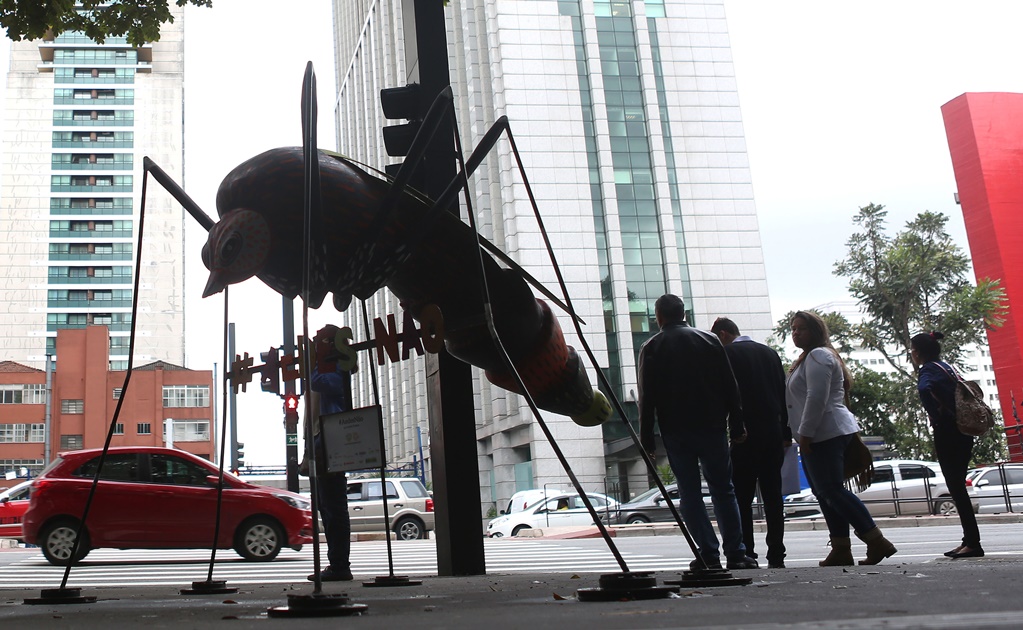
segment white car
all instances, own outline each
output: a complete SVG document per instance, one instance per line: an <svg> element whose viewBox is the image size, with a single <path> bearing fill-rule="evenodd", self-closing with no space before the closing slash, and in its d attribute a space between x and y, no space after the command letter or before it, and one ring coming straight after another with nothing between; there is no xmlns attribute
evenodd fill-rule
<svg viewBox="0 0 1023 630"><path fill-rule="evenodd" d="M984 467L972 472L967 481L970 497L976 512L982 514L1007 512L1010 504L1012 512L1023 512L1023 464L1003 464L1004 472L1004 482L998 466L992 466Z"/></svg>
<svg viewBox="0 0 1023 630"><path fill-rule="evenodd" d="M870 486L856 494L865 504L872 516L888 516L933 514L948 515L956 513L955 505L949 493L938 464L934 462L914 460L884 460L874 462L874 471ZM787 517L820 515L817 499L809 488L785 498L785 513Z"/></svg>
<svg viewBox="0 0 1023 630"><path fill-rule="evenodd" d="M593 525L594 519L586 508L579 493L565 493L542 499L523 510L492 519L488 524L486 533L488 537L518 536L525 529L537 528ZM586 493L593 507L598 513L598 517L617 510L619 503L606 495L595 493Z"/></svg>
<svg viewBox="0 0 1023 630"><path fill-rule="evenodd" d="M501 515L510 514L521 511L540 500L563 494L571 494L570 491L559 488L547 487L539 489L529 489L516 492L509 501L506 508L500 511Z"/></svg>

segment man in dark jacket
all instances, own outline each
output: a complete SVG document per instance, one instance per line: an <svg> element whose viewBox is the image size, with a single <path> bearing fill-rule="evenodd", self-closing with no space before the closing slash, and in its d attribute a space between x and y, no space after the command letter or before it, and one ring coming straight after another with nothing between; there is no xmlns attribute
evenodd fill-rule
<svg viewBox="0 0 1023 630"><path fill-rule="evenodd" d="M750 557L757 558L754 547L752 506L758 481L767 525L767 559L770 568L784 568L785 547L783 543L784 517L781 470L786 450L792 443L791 430L788 425L785 397L786 377L780 358L774 350L741 334L736 324L728 318L717 318L711 329L723 344L737 382L743 403L743 417L748 439L731 447L732 478L741 516L746 550Z"/></svg>
<svg viewBox="0 0 1023 630"><path fill-rule="evenodd" d="M655 315L660 331L645 343L640 350L638 373L641 443L653 459L656 453L653 424L657 422L668 460L676 477L680 495L682 516L698 547L703 560L709 568L721 568L719 544L702 499L700 472L701 467L711 495L729 569L758 568L756 561L746 556L738 506L732 485L729 455L729 434L734 442L745 439L738 389L722 345L715 336L688 326L684 318L684 304L678 296L666 293L655 303ZM701 563L694 561L692 569L702 568Z"/></svg>

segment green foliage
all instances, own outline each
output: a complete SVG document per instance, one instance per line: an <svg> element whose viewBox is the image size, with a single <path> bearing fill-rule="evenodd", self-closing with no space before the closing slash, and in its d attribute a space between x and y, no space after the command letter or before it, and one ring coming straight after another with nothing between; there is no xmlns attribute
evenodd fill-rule
<svg viewBox="0 0 1023 630"><path fill-rule="evenodd" d="M881 352L891 366L904 375L915 375L916 369L909 360L910 338L916 333L937 330L944 332L943 359L959 365L964 345L986 343L985 330L1002 325L1006 312L1004 293L997 280L984 279L975 287L968 281L969 259L952 240L945 229L948 219L945 215L924 211L907 223L904 230L892 237L886 233L886 212L881 205L871 204L860 209L853 222L861 229L849 238L847 257L836 263L834 273L849 280L849 292L857 298L865 317L863 322L853 327L852 334L864 347Z"/></svg>
<svg viewBox="0 0 1023 630"><path fill-rule="evenodd" d="M496 518L498 513L496 507L492 505L493 506L490 506L487 512L486 517L491 519Z"/></svg>
<svg viewBox="0 0 1023 630"><path fill-rule="evenodd" d="M663 484L669 484L674 483L675 479L674 472L668 463L657 466L657 473Z"/></svg>
<svg viewBox="0 0 1023 630"><path fill-rule="evenodd" d="M939 213L921 212L893 237L886 233L886 212L881 205L871 204L860 209L853 222L861 229L848 239L848 256L835 264L835 274L849 279L849 288L865 316L862 322L844 329L843 347L853 344L880 352L897 373L885 375L853 365L854 383L850 396L850 408L863 424L866 433L883 437L894 457L934 459L929 423L916 389L916 366L910 361L910 338L920 332L939 330L944 333L942 359L961 366L964 345L986 343L985 330L1002 325L1006 312L1004 293L997 280L983 279L974 287L967 278L969 260L944 229L949 218ZM974 454L975 461L995 461L1005 456L1004 437L993 431L978 442Z"/></svg>
<svg viewBox="0 0 1023 630"><path fill-rule="evenodd" d="M0 0L0 26L6 30L8 38L15 41L40 39L50 32L55 36L67 31L81 32L101 44L109 36L127 36L128 41L133 47L160 40L160 26L166 22L173 22L168 0L124 0L117 2L106 0ZM212 0L174 0L178 7L188 4L201 7L212 7Z"/></svg>

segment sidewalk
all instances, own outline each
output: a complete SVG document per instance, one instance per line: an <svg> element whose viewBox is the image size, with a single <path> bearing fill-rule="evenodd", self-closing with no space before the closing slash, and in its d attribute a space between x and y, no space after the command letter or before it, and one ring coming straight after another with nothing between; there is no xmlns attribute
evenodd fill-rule
<svg viewBox="0 0 1023 630"><path fill-rule="evenodd" d="M98 597L94 604L26 605L24 599L40 597L41 591L5 591L0 594L0 624L5 630L67 628L106 630L113 628L268 628L345 627L360 628L528 629L709 628L749 629L802 628L910 628L1019 627L1023 606L1018 597L1019 576L1023 573L1023 560L1014 556L955 561L939 558L928 564L902 565L892 560L875 567L807 568L734 572L735 577L752 577L753 585L695 589L685 588L671 598L640 601L583 602L576 600L577 589L598 587L598 576L591 574L529 574L423 578L421 586L368 588L358 583L325 583L323 593L347 593L353 603L367 605L367 613L355 618L295 619L267 618L267 608L288 606L287 595L309 596L313 591L310 582L283 586L241 585L238 594L201 596L179 594L175 587L85 589L81 594ZM679 574L659 573L656 581L679 579Z"/></svg>
<svg viewBox="0 0 1023 630"><path fill-rule="evenodd" d="M926 563L901 564L896 556L874 567L763 569L731 572L734 577L752 578L752 585L681 589L669 598L633 601L581 602L576 591L599 587L599 574L575 573L496 574L458 577L423 577L419 586L369 588L361 582L323 584L322 594L347 594L351 602L368 607L362 616L296 619L267 617L268 608L288 607L288 596L312 596L314 585L304 582L282 585L227 584L239 588L236 594L200 596L179 594L179 587L87 588L80 594L98 598L93 604L27 605L24 600L42 596L41 590L0 590L0 625L6 630L57 628L108 630L112 628L266 628L347 627L373 629L439 628L448 629L543 629L706 628L759 630L837 628L1018 628L1023 618L1023 601L1018 597L1023 555L994 554L982 559L953 561L939 556ZM612 527L615 536L680 535L676 526L662 524ZM954 517L882 519L885 528L958 524ZM594 527L533 532L544 536L573 537L597 535ZM819 518L787 521L787 530L821 530ZM1021 522L1021 515L981 516L982 522ZM654 573L658 587L681 577L677 572Z"/></svg>

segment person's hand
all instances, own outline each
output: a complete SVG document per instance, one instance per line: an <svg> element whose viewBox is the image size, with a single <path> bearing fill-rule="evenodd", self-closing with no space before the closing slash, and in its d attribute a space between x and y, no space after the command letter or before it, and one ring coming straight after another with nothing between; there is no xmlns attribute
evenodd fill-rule
<svg viewBox="0 0 1023 630"><path fill-rule="evenodd" d="M810 437L804 436L799 436L799 448L802 453L808 453L812 452L812 441Z"/></svg>

